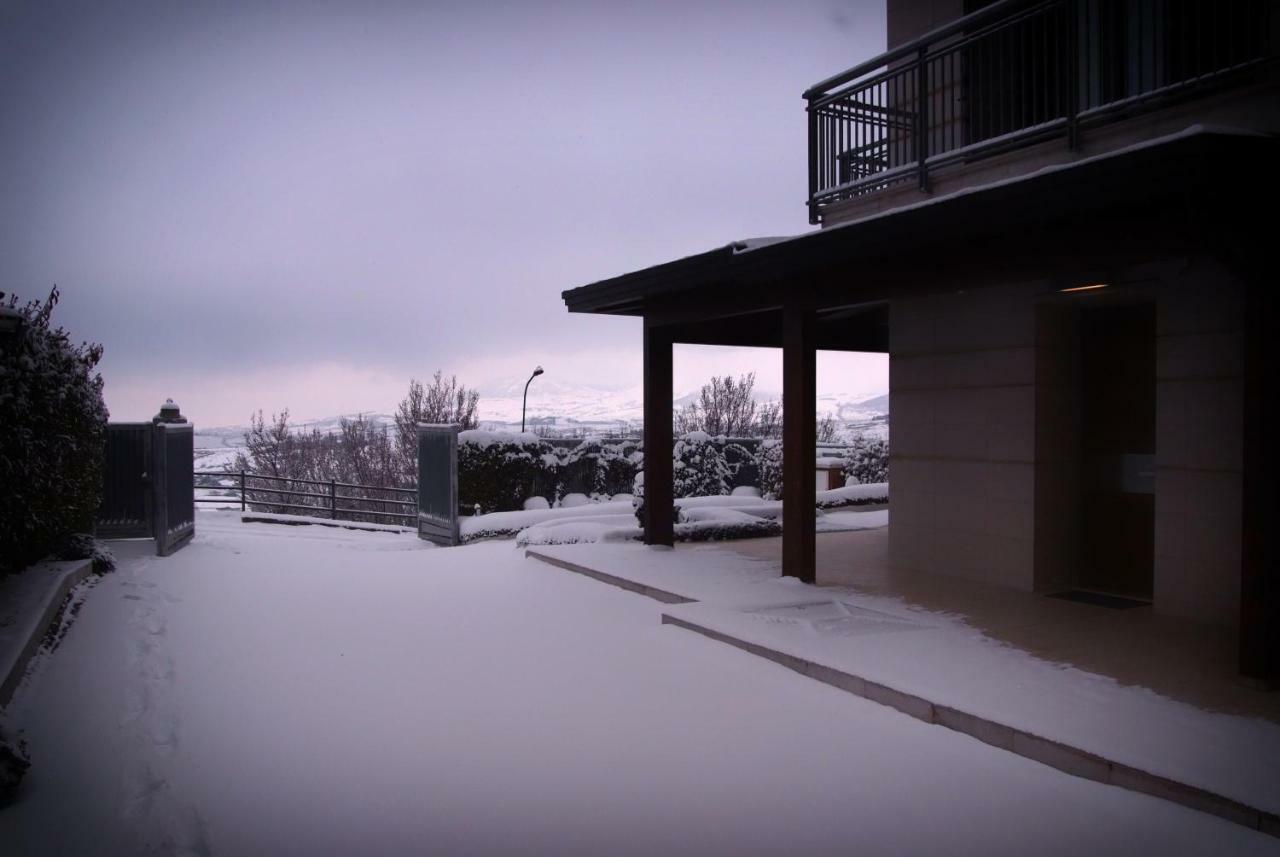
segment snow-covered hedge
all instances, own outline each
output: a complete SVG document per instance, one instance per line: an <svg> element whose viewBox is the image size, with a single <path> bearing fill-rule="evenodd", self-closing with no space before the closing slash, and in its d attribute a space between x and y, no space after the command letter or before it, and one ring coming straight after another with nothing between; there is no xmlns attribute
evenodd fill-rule
<svg viewBox="0 0 1280 857"><path fill-rule="evenodd" d="M643 462L643 454L636 442L628 441L610 443L597 438L587 438L577 446L566 451L561 457L558 470L560 496L578 493L590 496L610 496L630 492L637 473Z"/></svg>
<svg viewBox="0 0 1280 857"><path fill-rule="evenodd" d="M480 513L521 510L526 499L538 495L552 502L556 499L557 477L560 460L552 446L532 433L508 433L472 430L459 433L458 456L458 479L459 501L462 507L468 510L478 509Z"/></svg>
<svg viewBox="0 0 1280 857"><path fill-rule="evenodd" d="M674 493L676 498L728 494L732 486L732 472L725 457L723 440L718 442L705 432L696 431L685 434L677 439L674 446Z"/></svg>
<svg viewBox="0 0 1280 857"><path fill-rule="evenodd" d="M611 442L589 437L575 447L561 451L532 433L521 434L471 430L459 434L459 487L461 504L468 513L478 507L482 514L523 509L528 501L542 499L550 506L577 494L597 501L636 490L638 518L643 516L643 448L634 441ZM743 486L757 487L765 498L782 499L782 445L780 440L740 441L693 431L675 439L673 454L674 498L726 495ZM852 479L858 482L885 482L887 475L887 444L880 439L858 438L846 462Z"/></svg>
<svg viewBox="0 0 1280 857"><path fill-rule="evenodd" d="M851 506L876 505L889 503L889 487L887 482L864 484L848 484L844 487L817 492L816 500L818 509L830 509Z"/></svg>
<svg viewBox="0 0 1280 857"><path fill-rule="evenodd" d="M633 441L609 443L596 438L588 438L574 448L562 451L532 433L509 433L472 430L459 433L458 459L460 504L467 512L479 507L481 514L524 509L527 502L540 498L549 505L577 496L588 499L606 500L611 496L629 493L644 459L639 445Z"/></svg>
<svg viewBox="0 0 1280 857"><path fill-rule="evenodd" d="M16 297L0 295L0 304L18 312L23 322L18 332L0 336L0 486L0 574L10 573L44 556L68 533L91 531L100 497L107 411L102 398L102 377L94 371L102 353L101 345L73 345L65 329L50 327L50 317L59 295L55 288L47 301L18 306Z"/></svg>
<svg viewBox="0 0 1280 857"><path fill-rule="evenodd" d="M628 520L632 504L629 498L577 507L535 509L487 514L465 518L460 522L460 535L463 543L494 538L507 538L536 525L597 518L604 515Z"/></svg>
<svg viewBox="0 0 1280 857"><path fill-rule="evenodd" d="M759 475L759 486L762 496L771 499L782 499L782 475L783 453L782 443L780 439L766 439L761 443L757 453L757 464Z"/></svg>
<svg viewBox="0 0 1280 857"><path fill-rule="evenodd" d="M846 451L844 458L844 467L847 481L858 484L888 483L889 448L887 440L881 438L858 435Z"/></svg>

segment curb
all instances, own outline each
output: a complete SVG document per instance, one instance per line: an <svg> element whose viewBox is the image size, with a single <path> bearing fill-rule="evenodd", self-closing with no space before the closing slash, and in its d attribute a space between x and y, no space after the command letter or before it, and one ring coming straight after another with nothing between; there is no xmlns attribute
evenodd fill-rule
<svg viewBox="0 0 1280 857"><path fill-rule="evenodd" d="M544 554L532 549L526 549L525 558L532 558L559 568L583 575L628 591L645 596L666 604L675 604L694 603L696 600L667 591L635 582L575 563Z"/></svg>
<svg viewBox="0 0 1280 857"><path fill-rule="evenodd" d="M46 593L42 607L29 617L25 627L19 634L21 645L6 653L0 653L0 708L8 705L14 692L24 676L27 666L39 647L49 627L59 616L63 603L72 587L86 579L92 568L92 561L88 559L59 563L68 567L62 570L60 579Z"/></svg>

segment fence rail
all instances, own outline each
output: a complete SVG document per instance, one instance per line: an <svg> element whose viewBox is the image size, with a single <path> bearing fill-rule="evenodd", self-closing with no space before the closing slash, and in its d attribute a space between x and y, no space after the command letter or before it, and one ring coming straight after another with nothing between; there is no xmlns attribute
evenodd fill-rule
<svg viewBox="0 0 1280 857"><path fill-rule="evenodd" d="M1126 4L1095 0L1003 0L822 82L807 91L810 220L820 223L822 206L912 181L927 191L931 169L996 154L1053 137L1064 137L1074 147L1080 127L1172 102L1274 58L1270 1L1262 0L1132 0Z"/></svg>
<svg viewBox="0 0 1280 857"><path fill-rule="evenodd" d="M352 483L273 476L242 471L195 471L196 503L225 505L239 503L241 511L286 512L302 512L337 519L413 526L417 519L417 489L375 486Z"/></svg>

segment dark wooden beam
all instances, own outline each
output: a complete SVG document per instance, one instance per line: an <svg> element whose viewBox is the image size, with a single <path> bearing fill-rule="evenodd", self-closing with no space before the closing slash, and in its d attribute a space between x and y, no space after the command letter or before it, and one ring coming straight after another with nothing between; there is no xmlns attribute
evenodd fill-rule
<svg viewBox="0 0 1280 857"><path fill-rule="evenodd" d="M815 316L811 309L797 303L783 307L783 533L782 539L783 574L811 583L815 581L816 476L815 471L816 423L816 371Z"/></svg>
<svg viewBox="0 0 1280 857"><path fill-rule="evenodd" d="M651 323L646 318L643 343L644 423L644 540L646 544L673 545L673 540L673 397L673 355L671 334L668 329Z"/></svg>
<svg viewBox="0 0 1280 857"><path fill-rule="evenodd" d="M782 348L782 313L779 309L746 314L722 315L709 314L700 320L673 323L668 326L674 344ZM814 327L815 347L820 351L868 352L888 353L888 318L887 305L878 305L856 315L842 315L828 319L818 315Z"/></svg>

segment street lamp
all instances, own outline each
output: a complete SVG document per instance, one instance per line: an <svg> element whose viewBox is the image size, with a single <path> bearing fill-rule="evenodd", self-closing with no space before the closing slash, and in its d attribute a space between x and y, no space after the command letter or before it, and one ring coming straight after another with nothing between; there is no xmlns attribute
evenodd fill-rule
<svg viewBox="0 0 1280 857"><path fill-rule="evenodd" d="M533 379L539 375L543 374L544 370L541 366L537 366L526 383L524 390L524 396L522 404L522 416L521 433L525 432L525 414L527 406L527 395L529 386Z"/></svg>

